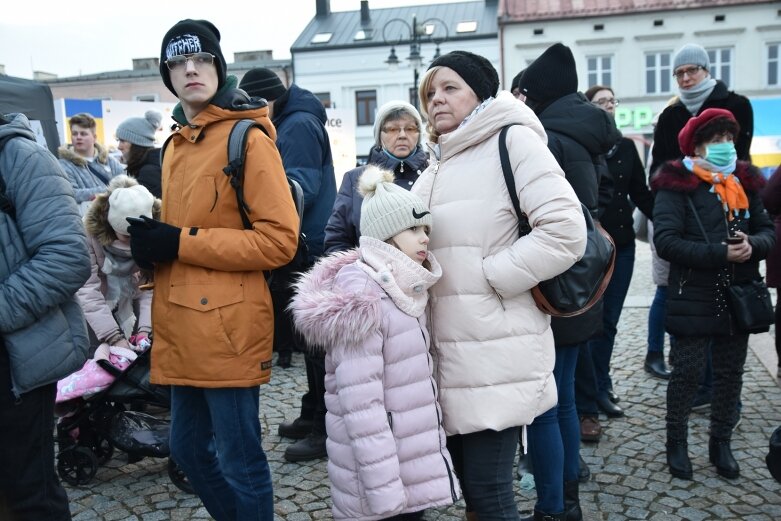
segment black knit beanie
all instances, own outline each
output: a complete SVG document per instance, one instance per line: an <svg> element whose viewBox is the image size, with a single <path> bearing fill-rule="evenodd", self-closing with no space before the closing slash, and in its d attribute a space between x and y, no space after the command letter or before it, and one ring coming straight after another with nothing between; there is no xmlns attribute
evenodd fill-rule
<svg viewBox="0 0 781 521"><path fill-rule="evenodd" d="M556 43L547 49L525 69L519 81L520 92L532 100L541 103L558 99L566 95L577 92L578 82L575 60L570 48L560 43Z"/></svg>
<svg viewBox="0 0 781 521"><path fill-rule="evenodd" d="M518 88L520 91L520 81L524 74L526 70L527 69L523 69L513 78L511 84L510 88L511 92L512 90Z"/></svg>
<svg viewBox="0 0 781 521"><path fill-rule="evenodd" d="M255 68L248 71L243 77L239 85L239 87L252 97L259 97L264 98L269 101L274 101L284 94L287 90L278 75L270 69L264 68Z"/></svg>
<svg viewBox="0 0 781 521"><path fill-rule="evenodd" d="M430 69L436 66L442 66L447 67L453 70L467 83L481 101L485 100L496 95L499 85L499 79L496 71L489 60L481 56L465 51L457 50L441 56L432 62L428 69Z"/></svg>
<svg viewBox="0 0 781 521"><path fill-rule="evenodd" d="M220 47L220 32L210 21L186 19L178 22L167 32L162 41L159 69L163 82L172 93L178 97L171 83L169 71L165 62L169 58L180 55L206 52L216 56L215 65L218 76L218 89L224 85L227 72L227 65Z"/></svg>

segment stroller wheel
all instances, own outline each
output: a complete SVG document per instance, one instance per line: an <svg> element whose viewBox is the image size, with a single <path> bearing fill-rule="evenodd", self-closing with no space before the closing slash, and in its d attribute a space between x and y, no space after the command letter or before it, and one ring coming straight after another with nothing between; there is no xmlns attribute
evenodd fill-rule
<svg viewBox="0 0 781 521"><path fill-rule="evenodd" d="M93 452L97 459L98 464L102 465L108 462L111 458L114 452L114 448L108 440L108 439L100 437L94 446L89 447Z"/></svg>
<svg viewBox="0 0 781 521"><path fill-rule="evenodd" d="M189 494L196 494L185 474L172 458L169 457L168 462L168 475L175 486L181 490Z"/></svg>
<svg viewBox="0 0 781 521"><path fill-rule="evenodd" d="M59 476L70 485L77 486L87 484L96 474L98 467L98 459L90 448L75 446L60 452L58 456L57 468Z"/></svg>

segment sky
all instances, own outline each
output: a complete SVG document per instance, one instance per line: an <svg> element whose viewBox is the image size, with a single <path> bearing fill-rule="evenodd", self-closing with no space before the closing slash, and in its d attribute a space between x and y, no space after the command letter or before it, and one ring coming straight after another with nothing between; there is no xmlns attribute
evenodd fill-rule
<svg viewBox="0 0 781 521"><path fill-rule="evenodd" d="M289 48L315 14L315 0L195 0L180 1L160 0L132 0L123 2L115 0L21 0L31 8L10 10L7 5L0 24L0 65L5 65L5 74L31 79L35 70L66 77L132 68L132 58L159 57L162 37L172 25L184 18L208 19L220 29L223 54L230 63L234 52L272 49L274 58L283 59L290 57ZM369 0L369 9L450 2L454 0ZM331 0L331 12L360 10L360 0Z"/></svg>

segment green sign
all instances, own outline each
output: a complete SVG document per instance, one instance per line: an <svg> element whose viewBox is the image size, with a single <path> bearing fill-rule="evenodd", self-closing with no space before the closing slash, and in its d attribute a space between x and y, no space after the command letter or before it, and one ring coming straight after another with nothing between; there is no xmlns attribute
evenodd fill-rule
<svg viewBox="0 0 781 521"><path fill-rule="evenodd" d="M636 130L640 130L651 126L655 112L649 107L643 105L638 107L621 107L616 109L615 120L617 127L620 129L631 127Z"/></svg>

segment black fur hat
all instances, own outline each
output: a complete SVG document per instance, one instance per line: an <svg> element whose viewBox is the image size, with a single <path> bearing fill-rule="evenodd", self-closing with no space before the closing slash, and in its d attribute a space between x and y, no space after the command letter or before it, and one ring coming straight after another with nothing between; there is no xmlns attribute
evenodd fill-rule
<svg viewBox="0 0 781 521"><path fill-rule="evenodd" d="M164 35L162 42L159 69L163 82L172 93L178 97L170 81L170 73L165 62L169 58L180 55L202 52L207 52L215 56L215 65L218 76L218 89L224 85L227 72L227 65L220 47L220 34L218 30L210 21L186 19L178 22Z"/></svg>

